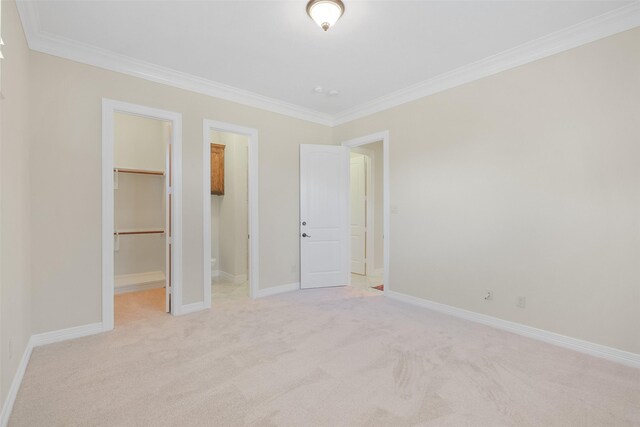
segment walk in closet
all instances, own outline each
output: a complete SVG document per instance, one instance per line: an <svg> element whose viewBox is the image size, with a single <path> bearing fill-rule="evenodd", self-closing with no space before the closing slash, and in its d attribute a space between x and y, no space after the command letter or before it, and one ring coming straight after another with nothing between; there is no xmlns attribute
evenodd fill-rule
<svg viewBox="0 0 640 427"><path fill-rule="evenodd" d="M114 119L114 280L115 294L142 291L164 287L170 290L171 264L170 228L171 196L171 126L170 122L124 113L116 113ZM170 311L170 303L169 292L166 292L166 311Z"/></svg>

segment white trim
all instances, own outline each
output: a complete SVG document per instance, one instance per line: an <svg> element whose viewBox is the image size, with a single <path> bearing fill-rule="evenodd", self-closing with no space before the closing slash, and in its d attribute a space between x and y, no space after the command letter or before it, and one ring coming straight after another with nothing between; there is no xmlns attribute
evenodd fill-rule
<svg viewBox="0 0 640 427"><path fill-rule="evenodd" d="M28 341L4 402L0 414L0 427L6 427L8 423L16 398L25 374L33 349L36 347L58 342L79 338L104 332L104 328L102 323L95 323L32 335Z"/></svg>
<svg viewBox="0 0 640 427"><path fill-rule="evenodd" d="M34 348L40 346L58 342L70 340L100 333L104 331L102 323L99 322L90 324L53 331L32 335L31 340Z"/></svg>
<svg viewBox="0 0 640 427"><path fill-rule="evenodd" d="M106 331L114 329L114 254L113 231L115 227L114 204L114 192L110 189L114 188L113 175L114 155L113 151L114 127L113 107L107 105L107 101L103 99L102 104L102 317L103 327Z"/></svg>
<svg viewBox="0 0 640 427"><path fill-rule="evenodd" d="M203 270L203 303L206 308L211 308L211 295L212 277L215 277L214 272L214 263L211 257L212 250L211 249L211 199L210 184L211 167L210 163L211 159L210 144L209 140L210 134L210 129L205 118L203 121L203 129L202 133L203 141L202 161L203 209Z"/></svg>
<svg viewBox="0 0 640 427"><path fill-rule="evenodd" d="M163 84L316 123L333 127L454 87L513 68L616 34L640 26L640 2L636 1L630 4L475 62L332 115L272 98L135 59L92 46L41 31L34 1L18 0L17 5L29 47L34 50L136 77Z"/></svg>
<svg viewBox="0 0 640 427"><path fill-rule="evenodd" d="M255 298L259 298L266 297L283 293L289 292L296 291L300 289L300 283L298 282L282 285L257 290Z"/></svg>
<svg viewBox="0 0 640 427"><path fill-rule="evenodd" d="M383 237L383 275L384 293L388 292L391 287L389 270L390 260L390 188L389 183L390 177L389 164L389 145L390 143L389 130L379 132L342 142L342 145L352 148L357 147L371 143L383 141Z"/></svg>
<svg viewBox="0 0 640 427"><path fill-rule="evenodd" d="M389 291L384 294L389 298L453 316L517 334L590 355L636 368L640 368L640 354L633 353L586 341L525 325L470 311L393 291Z"/></svg>
<svg viewBox="0 0 640 427"><path fill-rule="evenodd" d="M340 112L334 116L333 127L376 113L446 90L547 57L609 36L640 26L640 1L636 2L582 22L472 63L463 66L440 75Z"/></svg>
<svg viewBox="0 0 640 427"><path fill-rule="evenodd" d="M164 288L166 285L164 280L161 282L159 281L143 283L137 283L128 285L118 286L115 287L115 295L127 293L144 291L152 289Z"/></svg>
<svg viewBox="0 0 640 427"><path fill-rule="evenodd" d="M30 40L36 40L39 36L40 23L35 3L31 1L21 0L17 0L16 4L22 23L23 30L28 44Z"/></svg>
<svg viewBox="0 0 640 427"><path fill-rule="evenodd" d="M6 397L4 401L0 415L0 427L6 427L8 423L14 404L30 359L33 349L32 338L27 343L25 350L15 373Z"/></svg>
<svg viewBox="0 0 640 427"><path fill-rule="evenodd" d="M182 306L182 309L179 314L184 315L208 309L203 302L198 302L194 303L188 304Z"/></svg>
<svg viewBox="0 0 640 427"><path fill-rule="evenodd" d="M103 98L102 103L102 324L105 331L113 330L114 324L114 256L113 252L114 210L113 178L114 158L114 113L121 112L161 120L171 121L172 125L171 143L173 152L172 226L172 278L171 283L172 301L171 312L175 315L180 314L182 307L182 114Z"/></svg>
<svg viewBox="0 0 640 427"><path fill-rule="evenodd" d="M165 275L162 271L149 271L151 272L134 273L128 274L118 275L114 277L114 285L116 289L130 286L135 285L143 285L157 282L161 282L164 287Z"/></svg>
<svg viewBox="0 0 640 427"><path fill-rule="evenodd" d="M154 82L234 102L256 108L328 126L332 126L332 119L331 115L221 83L147 62L74 40L52 34L40 29L38 15L34 2L17 0L17 5L29 47L33 50Z"/></svg>
<svg viewBox="0 0 640 427"><path fill-rule="evenodd" d="M225 272L221 270L218 270L218 277L220 277L235 284L241 284L247 281L247 274L233 275L229 273Z"/></svg>
<svg viewBox="0 0 640 427"><path fill-rule="evenodd" d="M248 136L248 215L249 255L248 268L249 292L251 298L256 298L259 287L259 210L258 206L259 196L259 176L258 151L259 145L258 130L228 123L204 119L203 126L203 240L204 303L207 308L211 308L211 210L210 177L210 131L214 130Z"/></svg>

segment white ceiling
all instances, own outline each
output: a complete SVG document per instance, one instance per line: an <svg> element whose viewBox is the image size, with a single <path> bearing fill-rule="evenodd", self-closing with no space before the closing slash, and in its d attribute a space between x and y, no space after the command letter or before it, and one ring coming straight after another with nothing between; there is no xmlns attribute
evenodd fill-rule
<svg viewBox="0 0 640 427"><path fill-rule="evenodd" d="M336 25L325 33L305 14L306 1L123 1L37 1L21 6L21 17L31 35L61 42L88 51L97 47L102 54L116 54L219 84L225 85L265 97L300 110L318 113L318 117L335 118L407 88L426 82L460 68L583 22L634 2L622 1L369 1L345 0L346 12ZM335 97L314 93L313 88L320 85L327 90L336 89L341 93ZM56 53L54 48L38 47L31 48ZM25 9L29 9L30 16L25 19Z"/></svg>

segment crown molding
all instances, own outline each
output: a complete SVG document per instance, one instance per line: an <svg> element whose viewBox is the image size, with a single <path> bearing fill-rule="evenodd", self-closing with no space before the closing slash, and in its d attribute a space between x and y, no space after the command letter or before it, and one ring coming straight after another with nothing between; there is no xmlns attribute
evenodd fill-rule
<svg viewBox="0 0 640 427"><path fill-rule="evenodd" d="M39 29L39 21L34 2L19 0L17 3L28 45L32 50L52 55L155 82L249 106L327 126L333 126L333 119L330 115L227 85L139 60L123 55L44 32Z"/></svg>
<svg viewBox="0 0 640 427"><path fill-rule="evenodd" d="M640 26L640 0L612 11L467 65L332 115L324 113L168 68L159 66L78 42L41 32L35 2L24 0L18 0L17 5L29 47L33 50L167 85L308 121L326 126L333 127L379 112L467 83L513 68L631 29Z"/></svg>
<svg viewBox="0 0 640 427"><path fill-rule="evenodd" d="M23 30L28 44L34 39L37 37L37 33L40 26L38 15L35 5L35 2L23 0L16 0L16 4L20 18L21 18Z"/></svg>
<svg viewBox="0 0 640 427"><path fill-rule="evenodd" d="M505 51L389 94L338 113L334 118L334 126L342 124L379 112L464 84L562 52L636 27L640 26L640 1L636 1L630 4L526 43Z"/></svg>

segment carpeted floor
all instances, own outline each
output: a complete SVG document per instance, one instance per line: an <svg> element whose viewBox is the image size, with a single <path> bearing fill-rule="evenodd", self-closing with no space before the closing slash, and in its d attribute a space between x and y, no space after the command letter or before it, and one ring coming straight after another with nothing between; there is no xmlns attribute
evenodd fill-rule
<svg viewBox="0 0 640 427"><path fill-rule="evenodd" d="M121 305L115 331L35 349L15 405L10 426L306 426L611 426L640 425L640 371L504 332L397 302L350 287L293 292L253 301L246 298L214 299L213 310L176 318L162 313L153 291L136 295Z"/></svg>

